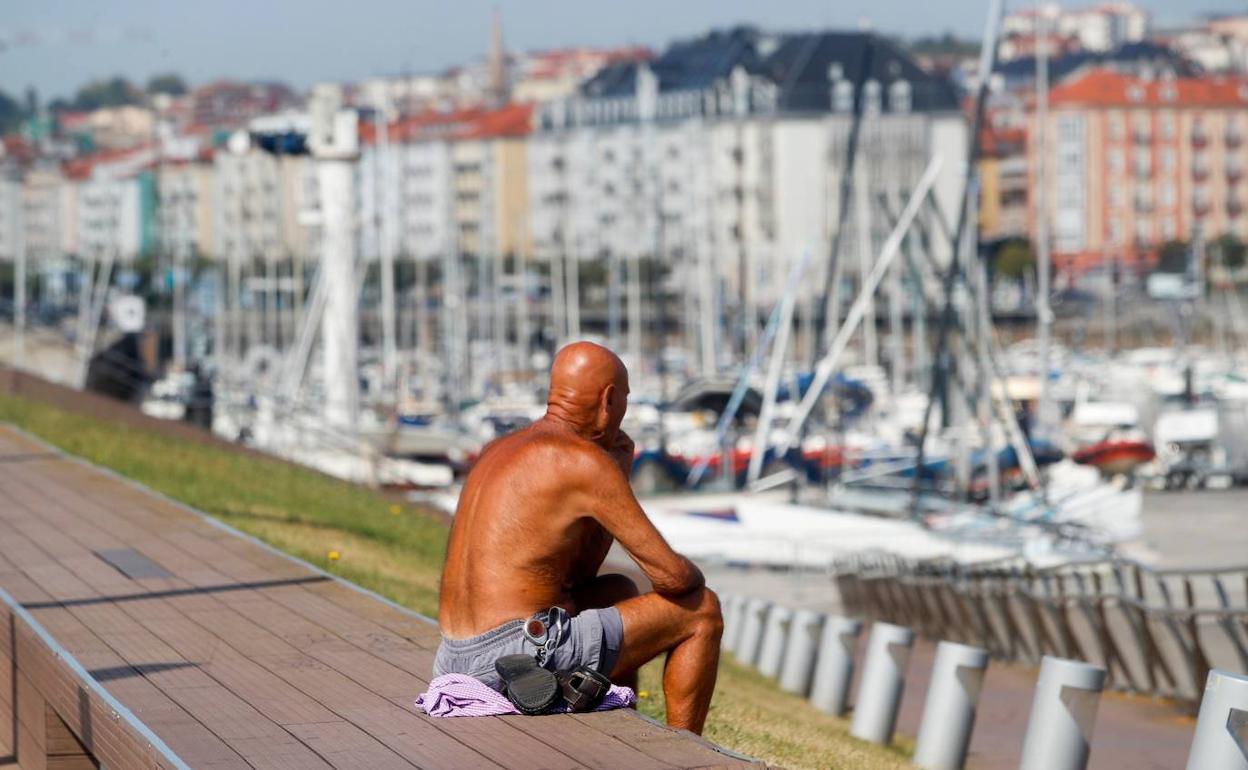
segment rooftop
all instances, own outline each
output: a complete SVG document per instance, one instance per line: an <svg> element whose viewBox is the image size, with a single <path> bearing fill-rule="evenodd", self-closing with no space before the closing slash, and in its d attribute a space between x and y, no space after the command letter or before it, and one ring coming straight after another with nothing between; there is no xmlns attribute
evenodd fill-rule
<svg viewBox="0 0 1248 770"><path fill-rule="evenodd" d="M1225 77L1143 79L1097 68L1051 89L1049 102L1053 105L1119 106L1128 107L1169 105L1191 107L1248 108L1248 79Z"/></svg>

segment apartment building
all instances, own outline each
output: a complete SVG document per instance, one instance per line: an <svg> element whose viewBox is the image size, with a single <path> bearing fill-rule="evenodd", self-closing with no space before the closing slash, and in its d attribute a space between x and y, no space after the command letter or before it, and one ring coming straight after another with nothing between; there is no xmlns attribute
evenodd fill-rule
<svg viewBox="0 0 1248 770"><path fill-rule="evenodd" d="M1143 269L1154 260L1159 244L1201 236L1211 239L1227 232L1248 238L1248 181L1248 80L1227 77L1143 79L1097 70L1065 82L1051 90L1045 180L1050 192L1054 266L1077 274L1112 259ZM1041 181L1035 177L1035 114L1029 118L1028 152L1032 190ZM1034 233L1036 212L1032 211L1029 230Z"/></svg>
<svg viewBox="0 0 1248 770"><path fill-rule="evenodd" d="M162 251L186 259L211 256L214 243L213 219L214 205L214 168L210 153L193 158L165 161L159 164L155 170L157 215L158 219L158 241Z"/></svg>
<svg viewBox="0 0 1248 770"><path fill-rule="evenodd" d="M935 196L946 213L957 211L966 159L967 129L951 85L922 71L888 41L867 33L770 34L751 28L735 28L676 43L650 62L615 63L585 83L575 97L538 106L529 145L530 217L535 254L544 259L628 260L656 255L670 264L677 286L689 293L685 304L710 303L754 317L781 296L790 266L809 250L814 258L802 284L801 299L807 307L822 291L829 242L839 220L841 176L852 122L856 81L863 84L864 119L858 159L868 191L867 217L874 250L890 228L878 198L885 195L897 209L934 153L944 161ZM842 255L852 277L861 263L854 238L856 218L850 215Z"/></svg>

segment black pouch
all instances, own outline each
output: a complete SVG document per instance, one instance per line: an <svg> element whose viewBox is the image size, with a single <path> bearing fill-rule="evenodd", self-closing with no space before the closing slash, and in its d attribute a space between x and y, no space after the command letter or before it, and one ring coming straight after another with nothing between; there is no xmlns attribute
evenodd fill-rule
<svg viewBox="0 0 1248 770"><path fill-rule="evenodd" d="M512 704L522 713L528 715L544 714L558 702L561 694L560 682L554 673L538 665L536 660L533 656L521 653L501 657L494 662L496 671L504 683L504 693Z"/></svg>
<svg viewBox="0 0 1248 770"><path fill-rule="evenodd" d="M605 676L589 666L582 665L570 671L560 672L557 676L564 700L571 712L584 712L592 710L601 703L611 686L611 681Z"/></svg>

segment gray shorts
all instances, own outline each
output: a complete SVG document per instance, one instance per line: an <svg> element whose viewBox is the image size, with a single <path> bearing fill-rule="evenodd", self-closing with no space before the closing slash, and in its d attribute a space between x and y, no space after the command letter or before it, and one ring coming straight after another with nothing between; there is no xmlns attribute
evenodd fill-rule
<svg viewBox="0 0 1248 770"><path fill-rule="evenodd" d="M502 656L519 653L534 654L535 647L525 640L523 633L524 620L515 620L474 637L461 640L442 638L435 657L433 672L434 677L450 673L469 675L500 691L502 684L493 663ZM617 608L588 609L571 618L569 632L563 641L548 656L543 666L552 670L564 670L586 665L609 676L619 656L623 633L621 616Z"/></svg>

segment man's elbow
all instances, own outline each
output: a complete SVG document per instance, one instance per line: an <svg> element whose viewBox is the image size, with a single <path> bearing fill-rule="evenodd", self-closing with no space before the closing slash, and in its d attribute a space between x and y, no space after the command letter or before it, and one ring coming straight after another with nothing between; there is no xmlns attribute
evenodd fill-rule
<svg viewBox="0 0 1248 770"><path fill-rule="evenodd" d="M698 590L705 586L705 578L700 569L685 557L681 557L683 562L680 568L675 570L661 581L654 581L654 590L658 593L666 596L675 597L682 596Z"/></svg>

